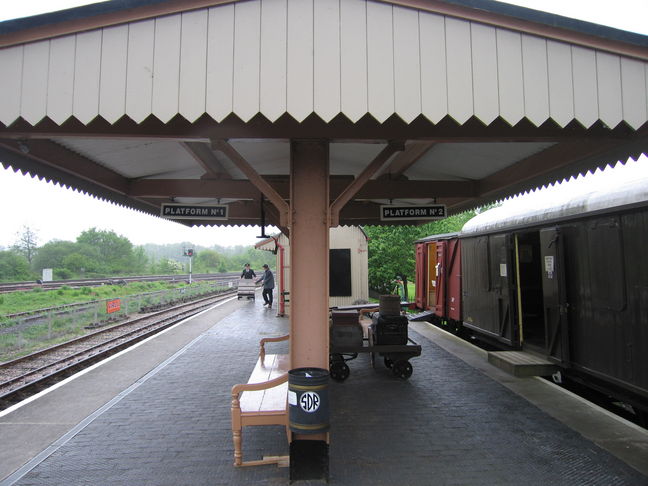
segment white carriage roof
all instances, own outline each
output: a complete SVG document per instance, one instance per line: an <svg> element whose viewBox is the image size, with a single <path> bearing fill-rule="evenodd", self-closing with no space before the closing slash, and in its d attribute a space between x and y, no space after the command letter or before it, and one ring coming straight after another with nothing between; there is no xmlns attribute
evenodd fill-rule
<svg viewBox="0 0 648 486"><path fill-rule="evenodd" d="M499 206L483 212L466 222L461 231L461 235L496 232L514 228L528 227L540 224L550 224L556 221L583 216L603 210L628 207L638 205L648 205L648 161L627 162L626 167L617 167L617 171L610 167L558 184L508 199Z"/></svg>
<svg viewBox="0 0 648 486"><path fill-rule="evenodd" d="M229 204L231 218L223 224L258 224L262 185L266 182L278 198L289 199L290 140L323 139L330 142L330 192L333 200L358 177L367 180L340 213L342 225L378 223L377 205L445 203L451 213L648 152L648 37L487 0L244 0L117 0L0 24L0 163L154 215L164 202ZM277 224L277 211L265 202L269 223ZM208 223L197 219L186 224Z"/></svg>

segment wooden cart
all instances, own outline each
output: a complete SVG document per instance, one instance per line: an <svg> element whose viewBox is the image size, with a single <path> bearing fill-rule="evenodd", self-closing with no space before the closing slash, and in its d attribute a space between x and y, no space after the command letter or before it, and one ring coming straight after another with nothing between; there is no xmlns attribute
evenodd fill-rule
<svg viewBox="0 0 648 486"><path fill-rule="evenodd" d="M356 358L361 353L370 353L371 367L375 367L376 358L382 357L384 365L393 371L394 375L404 380L408 379L413 374L413 368L409 361L413 357L421 356L421 346L408 337L408 344L395 345L395 344L382 345L375 343L375 335L368 323L361 320L366 335L361 346L344 346L330 347L330 376L337 381L344 381L350 374L350 369L346 362Z"/></svg>

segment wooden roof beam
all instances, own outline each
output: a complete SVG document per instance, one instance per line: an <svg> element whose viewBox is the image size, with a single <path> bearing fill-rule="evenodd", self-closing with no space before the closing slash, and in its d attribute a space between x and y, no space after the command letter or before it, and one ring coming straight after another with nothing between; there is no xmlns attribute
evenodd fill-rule
<svg viewBox="0 0 648 486"><path fill-rule="evenodd" d="M340 211L360 190L385 163L395 153L404 149L404 142L390 142L374 159L355 179L351 184L346 187L330 206L330 215L331 227L339 226L339 215Z"/></svg>
<svg viewBox="0 0 648 486"><path fill-rule="evenodd" d="M208 144L199 142L180 142L181 146L205 169L206 173L204 177L210 177L218 179L231 179L231 175L215 155Z"/></svg>
<svg viewBox="0 0 648 486"><path fill-rule="evenodd" d="M140 179L129 182L128 195L135 197L160 198L177 197L205 197L258 200L259 190L251 181L243 180L187 179ZM475 197L477 182L473 181L449 181L401 180L394 181L382 180L370 180L358 192L353 198L362 200L377 199L420 199L446 197ZM288 177L281 178L265 179L283 200L289 198L289 184ZM349 184L348 178L330 178L330 197L335 200Z"/></svg>
<svg viewBox="0 0 648 486"><path fill-rule="evenodd" d="M401 176L432 148L437 142L417 141L409 143L403 151L392 159L389 165L386 166L378 173L377 178L397 179Z"/></svg>
<svg viewBox="0 0 648 486"><path fill-rule="evenodd" d="M280 220L279 224L282 226L288 226L289 206L281 195L264 179L260 175L245 158L228 143L223 140L212 140L212 148L221 152L227 156L245 175L252 183L278 210L280 215Z"/></svg>

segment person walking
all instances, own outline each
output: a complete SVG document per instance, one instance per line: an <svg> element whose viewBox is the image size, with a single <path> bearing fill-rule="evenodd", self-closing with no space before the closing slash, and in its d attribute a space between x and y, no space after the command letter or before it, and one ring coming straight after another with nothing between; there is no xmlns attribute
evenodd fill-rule
<svg viewBox="0 0 648 486"><path fill-rule="evenodd" d="M264 301L264 305L271 309L273 300L274 278L272 272L267 264L263 264L264 272L261 278L256 283L263 282L263 289L262 294Z"/></svg>
<svg viewBox="0 0 648 486"><path fill-rule="evenodd" d="M255 271L251 269L249 263L246 263L243 271L240 278L245 279L251 279L256 277Z"/></svg>

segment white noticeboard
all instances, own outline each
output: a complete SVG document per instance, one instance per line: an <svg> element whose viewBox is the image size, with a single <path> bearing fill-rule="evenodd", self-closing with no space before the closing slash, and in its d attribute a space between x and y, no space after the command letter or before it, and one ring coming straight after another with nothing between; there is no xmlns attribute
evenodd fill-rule
<svg viewBox="0 0 648 486"><path fill-rule="evenodd" d="M49 282L53 280L53 269L49 268L46 268L42 269L42 281L45 282Z"/></svg>

